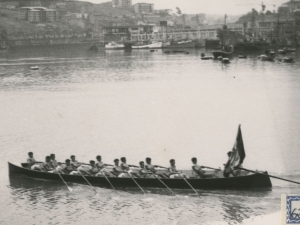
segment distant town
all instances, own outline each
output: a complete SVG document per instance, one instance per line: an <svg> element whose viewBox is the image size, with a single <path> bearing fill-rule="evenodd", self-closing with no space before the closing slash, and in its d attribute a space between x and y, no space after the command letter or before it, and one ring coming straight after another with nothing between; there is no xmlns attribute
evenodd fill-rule
<svg viewBox="0 0 300 225"><path fill-rule="evenodd" d="M203 13L193 14L187 14L177 7L175 12L170 9L156 9L154 4L142 3L132 4L132 0L114 0L99 4L94 4L86 1L50 0L0 0L0 27L1 33L0 40L6 42L11 46L56 44L101 43L113 41L118 42L131 42L151 40L170 40L191 39L196 41L199 46L205 46L218 41L220 37L219 32L226 24L226 29L230 31L232 45L245 41L253 41L254 39L269 42L279 42L285 45L299 44L300 36L300 0L289 1L279 6L261 4L261 11L249 8L249 13L242 15L222 15L207 15Z"/></svg>

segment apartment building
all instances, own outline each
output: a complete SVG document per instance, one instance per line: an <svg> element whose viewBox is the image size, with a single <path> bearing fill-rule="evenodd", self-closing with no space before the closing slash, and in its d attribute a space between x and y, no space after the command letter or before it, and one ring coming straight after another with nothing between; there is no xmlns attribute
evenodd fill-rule
<svg viewBox="0 0 300 225"><path fill-rule="evenodd" d="M130 9L132 6L132 0L112 0L112 6L116 8L126 8Z"/></svg>
<svg viewBox="0 0 300 225"><path fill-rule="evenodd" d="M42 7L23 7L18 10L18 19L21 20L27 21L34 24L46 22L52 22L56 21L58 16L57 11L53 9L49 9Z"/></svg>
<svg viewBox="0 0 300 225"><path fill-rule="evenodd" d="M150 14L154 13L154 4L144 3L138 3L134 5L133 4L133 9L135 13L144 14Z"/></svg>

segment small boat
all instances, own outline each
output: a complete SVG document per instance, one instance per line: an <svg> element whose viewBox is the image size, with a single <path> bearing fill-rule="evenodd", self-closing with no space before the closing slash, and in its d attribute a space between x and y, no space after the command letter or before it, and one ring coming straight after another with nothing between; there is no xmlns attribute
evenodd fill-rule
<svg viewBox="0 0 300 225"><path fill-rule="evenodd" d="M290 49L292 48L286 48L285 51L288 52L296 52L296 49L294 48Z"/></svg>
<svg viewBox="0 0 300 225"><path fill-rule="evenodd" d="M214 58L210 56L205 56L200 58L202 59L200 60L210 60Z"/></svg>
<svg viewBox="0 0 300 225"><path fill-rule="evenodd" d="M63 174L51 173L33 170L28 168L28 163L22 163L18 165L8 162L9 177L18 176L27 177L37 179L41 179L53 181L62 182L62 177L65 182L79 183L82 184L87 184L86 179L91 185L101 187L110 188L112 183L113 187L124 188L136 188L137 184L144 188L165 188L161 181L163 181L169 188L180 189L190 189L189 183L194 189L225 189L229 190L236 189L271 188L272 184L267 172L255 172L250 174L249 171L240 170L238 176L230 176L231 169L242 164L246 156L240 126L239 126L237 135L231 154L231 158L225 165L224 170L206 170L206 174L214 174L215 178L195 178L195 172L191 170L178 171L188 174L190 178L184 179L161 178L160 180L156 178L131 178L108 177L90 176L86 176ZM158 173L165 172L167 170L158 170ZM214 169L208 167L206 169Z"/></svg>
<svg viewBox="0 0 300 225"><path fill-rule="evenodd" d="M151 49L150 52L155 52L155 50L153 49Z"/></svg>
<svg viewBox="0 0 300 225"><path fill-rule="evenodd" d="M230 63L230 60L227 58L223 58L222 61L224 63Z"/></svg>
<svg viewBox="0 0 300 225"><path fill-rule="evenodd" d="M281 60L284 62L290 63L294 62L294 59L290 57L285 57Z"/></svg>
<svg viewBox="0 0 300 225"><path fill-rule="evenodd" d="M168 54L172 52L170 50L166 50L165 49L164 53Z"/></svg>
<svg viewBox="0 0 300 225"><path fill-rule="evenodd" d="M274 61L274 57L269 56L265 55L261 55L260 58L262 61Z"/></svg>
<svg viewBox="0 0 300 225"><path fill-rule="evenodd" d="M201 53L201 60L209 60L214 58L210 56L205 56L205 54L203 53Z"/></svg>
<svg viewBox="0 0 300 225"><path fill-rule="evenodd" d="M37 66L33 66L29 68L32 70L39 70L39 67Z"/></svg>
<svg viewBox="0 0 300 225"><path fill-rule="evenodd" d="M124 49L125 47L125 45L123 44L119 44L115 42L111 42L105 45L105 49L116 50L120 49Z"/></svg>
<svg viewBox="0 0 300 225"><path fill-rule="evenodd" d="M162 48L163 42L159 42L151 41L153 42L144 43L142 42L134 44L131 46L133 50L134 49L157 49Z"/></svg>
<svg viewBox="0 0 300 225"><path fill-rule="evenodd" d="M269 50L265 51L265 54L261 55L260 58L262 61L274 61L275 57L275 52L273 51L267 51Z"/></svg>
<svg viewBox="0 0 300 225"><path fill-rule="evenodd" d="M219 60L223 60L223 57L222 56L218 56L217 59Z"/></svg>
<svg viewBox="0 0 300 225"><path fill-rule="evenodd" d="M287 51L283 49L279 49L278 52L280 54L285 54L286 52Z"/></svg>
<svg viewBox="0 0 300 225"><path fill-rule="evenodd" d="M245 55L240 55L239 54L238 58L244 59L248 57Z"/></svg>
<svg viewBox="0 0 300 225"><path fill-rule="evenodd" d="M259 174L250 174L244 173L244 176L233 177L223 178L225 177L217 178L206 178L208 179L191 178L185 179L196 189L242 189L265 188L271 188L272 186L269 176L265 176L269 173L265 172L264 171L265 175ZM23 176L38 179L42 179L54 181L61 182L59 174L53 173L44 172L33 170L27 168L27 163L23 163L19 166L8 162L9 175L10 177L17 176ZM138 185L130 178L109 177L109 181L111 182L114 187L121 188L134 188ZM155 178L133 178L141 187L146 188L165 188L159 180ZM187 183L182 179L174 179L160 178L168 187L178 189L190 189ZM86 179L94 186L102 187L106 188L110 188L110 184L108 182L105 177L85 176ZM83 184L87 184L83 177L76 175L60 174L61 175L66 182L76 183ZM222 176L222 172L218 171L218 176Z"/></svg>

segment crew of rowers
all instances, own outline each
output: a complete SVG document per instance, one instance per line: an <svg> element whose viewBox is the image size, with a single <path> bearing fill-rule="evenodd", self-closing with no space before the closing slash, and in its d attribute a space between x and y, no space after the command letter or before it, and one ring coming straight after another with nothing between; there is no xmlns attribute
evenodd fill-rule
<svg viewBox="0 0 300 225"><path fill-rule="evenodd" d="M149 178L190 178L185 174L180 172L176 169L175 160L173 159L170 160L170 165L168 168L156 165L152 165L150 157L145 158L146 164L142 161L139 162L139 167L133 165L127 164L127 161L125 157L122 157L114 160L114 165L106 164L102 162L101 156L96 156L96 161L92 160L91 159L90 164L81 163L77 161L74 155L71 156L70 159L66 159L64 163L57 162L55 158L55 154L51 154L50 156L46 156L45 162L39 162L34 159L32 152L29 152L27 162L29 169L45 172L54 173L76 175L83 175L96 176L105 177L103 176L112 177L126 177ZM208 178L217 177L213 174L208 174L203 170L204 166L197 165L197 158L193 157L191 160L193 164L192 168L196 175L195 178ZM155 168L162 168L167 169L167 172L158 172ZM130 168L139 168L134 171ZM119 160L121 162L119 165Z"/></svg>

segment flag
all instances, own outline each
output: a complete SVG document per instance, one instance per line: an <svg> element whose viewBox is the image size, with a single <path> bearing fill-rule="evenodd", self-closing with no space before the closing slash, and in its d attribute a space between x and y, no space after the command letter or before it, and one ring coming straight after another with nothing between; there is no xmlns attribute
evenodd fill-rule
<svg viewBox="0 0 300 225"><path fill-rule="evenodd" d="M235 143L233 147L232 152L230 159L230 166L233 167L237 166L242 164L244 160L246 155L245 152L242 135L241 128L241 127L239 124L238 131Z"/></svg>

